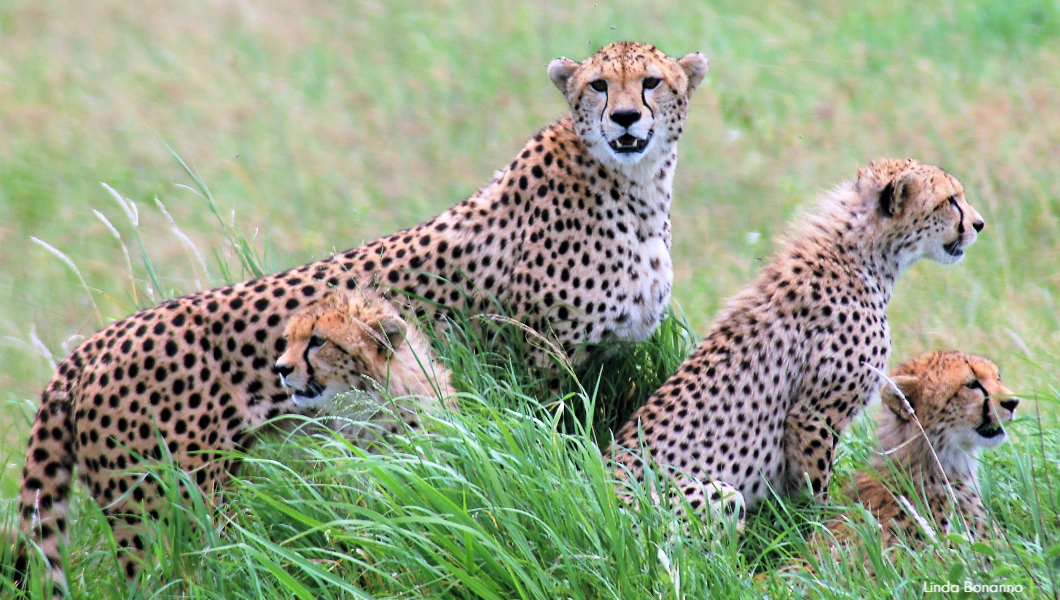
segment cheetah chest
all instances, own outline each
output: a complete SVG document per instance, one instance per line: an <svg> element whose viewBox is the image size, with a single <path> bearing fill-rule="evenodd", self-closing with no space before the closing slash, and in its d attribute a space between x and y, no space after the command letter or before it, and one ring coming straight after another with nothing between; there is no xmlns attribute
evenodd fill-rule
<svg viewBox="0 0 1060 600"><path fill-rule="evenodd" d="M615 296L617 307L609 314L613 315L613 330L615 337L622 340L637 341L647 339L660 321L668 303L673 280L673 269L669 251L662 235L652 235L642 242L634 238L629 246L624 280L619 279L620 283Z"/></svg>

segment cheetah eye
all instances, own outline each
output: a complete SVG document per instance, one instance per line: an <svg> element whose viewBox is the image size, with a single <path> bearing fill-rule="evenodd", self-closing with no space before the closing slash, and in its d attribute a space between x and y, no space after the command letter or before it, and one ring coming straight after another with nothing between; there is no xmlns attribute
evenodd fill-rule
<svg viewBox="0 0 1060 600"><path fill-rule="evenodd" d="M648 77L643 80L643 86L645 90L651 90L657 87L660 82L660 78Z"/></svg>
<svg viewBox="0 0 1060 600"><path fill-rule="evenodd" d="M317 335L313 335L309 341L308 348L311 349L320 347L324 345L327 341L324 337Z"/></svg>
<svg viewBox="0 0 1060 600"><path fill-rule="evenodd" d="M602 79L598 79L593 81L589 84L592 89L598 92L606 92L608 87L606 81Z"/></svg>
<svg viewBox="0 0 1060 600"><path fill-rule="evenodd" d="M977 379L964 383L965 387L970 389L979 391L985 396L989 395L978 379Z"/></svg>
<svg viewBox="0 0 1060 600"><path fill-rule="evenodd" d="M952 207L956 208L958 207L958 203L957 198L955 195L951 195L951 196L947 198L947 200Z"/></svg>

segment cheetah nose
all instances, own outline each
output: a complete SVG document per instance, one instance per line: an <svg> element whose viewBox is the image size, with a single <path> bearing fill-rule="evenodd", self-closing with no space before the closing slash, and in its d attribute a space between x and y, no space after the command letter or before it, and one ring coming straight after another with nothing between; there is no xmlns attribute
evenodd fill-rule
<svg viewBox="0 0 1060 600"><path fill-rule="evenodd" d="M985 226L985 222L982 220L976 220L972 225L976 232L981 232Z"/></svg>
<svg viewBox="0 0 1060 600"><path fill-rule="evenodd" d="M276 364L274 369L281 377L285 377L291 374L295 370L293 366Z"/></svg>
<svg viewBox="0 0 1060 600"><path fill-rule="evenodd" d="M626 111L618 111L614 112L610 115L610 119L622 127L628 127L639 120L641 117L640 111L628 110Z"/></svg>
<svg viewBox="0 0 1060 600"><path fill-rule="evenodd" d="M1000 406L1011 412L1015 411L1015 410L1019 403L1019 400L1016 398L1009 398L999 402Z"/></svg>

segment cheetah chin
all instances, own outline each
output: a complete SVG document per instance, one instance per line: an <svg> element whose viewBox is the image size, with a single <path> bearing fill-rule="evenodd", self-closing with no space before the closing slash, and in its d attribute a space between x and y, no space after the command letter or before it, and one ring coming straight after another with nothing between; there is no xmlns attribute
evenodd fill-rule
<svg viewBox="0 0 1060 600"><path fill-rule="evenodd" d="M963 258L965 253L960 238L957 238L952 242L945 244L943 247L947 254L955 258L959 259Z"/></svg>
<svg viewBox="0 0 1060 600"><path fill-rule="evenodd" d="M636 154L643 153L652 139L654 132L649 131L645 138L642 139L628 133L624 134L616 139L608 143L609 147L617 154Z"/></svg>

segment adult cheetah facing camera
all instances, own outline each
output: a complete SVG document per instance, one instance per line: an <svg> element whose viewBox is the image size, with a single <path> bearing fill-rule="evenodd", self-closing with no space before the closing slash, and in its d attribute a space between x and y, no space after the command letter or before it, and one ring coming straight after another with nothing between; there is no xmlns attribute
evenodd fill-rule
<svg viewBox="0 0 1060 600"><path fill-rule="evenodd" d="M879 392L877 370L884 369L891 346L886 310L896 280L909 265L924 256L946 264L959 261L985 223L966 201L961 183L940 169L911 160L882 160L860 169L856 181L844 183L826 197L822 214L807 220L800 235L790 241L751 285L730 300L703 340L678 370L616 434L619 476L643 477L640 443L653 462L674 474L676 484L694 509L734 491L733 506L744 504L749 508L772 489L788 495L808 480L815 494L827 492L835 444L852 417Z"/></svg>
<svg viewBox="0 0 1060 600"><path fill-rule="evenodd" d="M562 57L549 64L549 77L567 98L572 113L536 134L513 161L472 197L427 222L329 258L255 280L177 298L118 321L88 339L60 363L57 374L44 390L27 451L20 502L23 529L37 539L58 583L66 582L59 563L59 537L67 528L67 506L75 465L112 523L132 519L142 501L158 496L158 487L135 474L140 461L157 456L156 433L166 439L176 464L207 479L219 471L200 450L207 446L223 450L245 442L249 424L240 414L275 416L299 391L286 389L272 367L287 346L281 332L289 314L336 288L378 287L383 294L405 294L410 308L421 314L458 310L477 313L495 309L497 299L509 316L543 332L567 350L608 338L643 340L650 334L664 312L672 282L669 210L678 143L692 92L705 76L708 60L697 52L676 60L647 44L615 42L580 64ZM203 407L213 414L234 411L215 427L205 427L187 416ZM115 533L121 547L143 545L131 528ZM122 565L129 577L136 574L136 563L126 555Z"/></svg>
<svg viewBox="0 0 1060 600"><path fill-rule="evenodd" d="M973 539L983 540L999 533L990 524L979 489L977 474L977 454L980 449L997 447L1007 438L1002 422L1012 419L1019 401L1003 384L996 365L984 357L953 351L936 351L905 362L892 372L894 385L885 384L881 391L882 409L877 431L883 453L873 459L871 471L857 473L850 495L871 511L883 528L882 541L884 547L891 545L901 537L910 541L923 539L923 527L938 527L943 535L950 533L955 516ZM829 526L841 536L849 532L843 523L835 522ZM917 496L913 499L903 497L911 489Z"/></svg>

